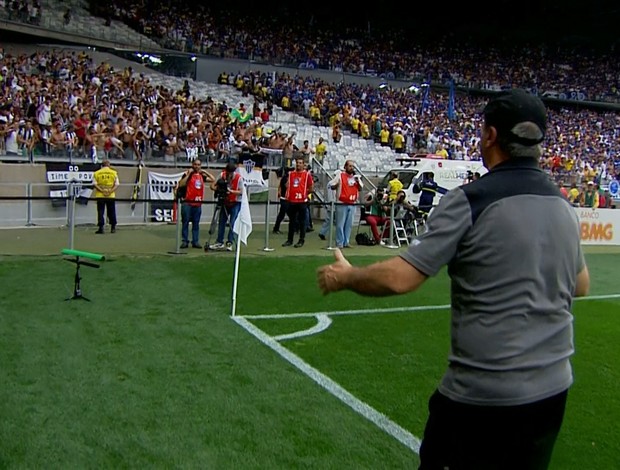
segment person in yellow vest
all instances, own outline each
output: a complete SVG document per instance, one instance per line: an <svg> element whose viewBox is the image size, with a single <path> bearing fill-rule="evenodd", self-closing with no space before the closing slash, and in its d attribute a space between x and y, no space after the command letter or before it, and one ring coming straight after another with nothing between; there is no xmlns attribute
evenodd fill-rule
<svg viewBox="0 0 620 470"><path fill-rule="evenodd" d="M404 185L399 179L397 172L391 172L387 187L388 191L388 202L391 203L396 199L398 192L402 190Z"/></svg>
<svg viewBox="0 0 620 470"><path fill-rule="evenodd" d="M99 170L95 171L93 175L93 180L95 191L95 197L97 204L97 218L98 230L94 233L99 234L104 234L105 218L106 212L111 229L111 233L115 233L116 229L117 221L115 203L115 191L119 186L119 180L117 172L110 167L110 160L104 159Z"/></svg>

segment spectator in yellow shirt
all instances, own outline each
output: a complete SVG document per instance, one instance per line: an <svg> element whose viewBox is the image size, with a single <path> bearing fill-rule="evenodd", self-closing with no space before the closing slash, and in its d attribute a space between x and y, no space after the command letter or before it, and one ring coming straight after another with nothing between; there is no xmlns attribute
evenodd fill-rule
<svg viewBox="0 0 620 470"><path fill-rule="evenodd" d="M447 151L443 146L442 144L438 144L436 151L435 152L434 151L435 155L441 156L444 159L448 159L449 155Z"/></svg>
<svg viewBox="0 0 620 470"><path fill-rule="evenodd" d="M327 152L327 147L325 142L324 141L323 137L319 137L318 143L315 147L315 158L318 162L322 164L324 159Z"/></svg>
<svg viewBox="0 0 620 470"><path fill-rule="evenodd" d="M390 144L390 133L388 129L387 125L384 125L380 133L380 142L381 146L389 146Z"/></svg>
<svg viewBox="0 0 620 470"><path fill-rule="evenodd" d="M405 147L405 139L400 129L397 129L392 138L392 142L394 151L397 153L404 153Z"/></svg>
<svg viewBox="0 0 620 470"><path fill-rule="evenodd" d="M568 192L568 198L569 202L573 205L577 205L579 201L580 193L576 183L572 183L570 188Z"/></svg>

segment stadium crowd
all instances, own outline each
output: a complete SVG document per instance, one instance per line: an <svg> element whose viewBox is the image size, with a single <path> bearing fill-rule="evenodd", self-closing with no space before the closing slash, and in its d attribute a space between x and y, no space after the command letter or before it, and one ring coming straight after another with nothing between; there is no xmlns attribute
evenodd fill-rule
<svg viewBox="0 0 620 470"><path fill-rule="evenodd" d="M159 4L146 0L117 0L111 3L115 17L126 22L144 34L157 39L166 47L197 53L219 55L223 57L248 58L264 62L382 76L393 78L444 83L454 80L457 85L481 89L498 90L504 87L520 87L569 99L619 102L620 96L617 53L610 47L603 52L592 47L525 44L521 42L501 42L495 37L492 44L481 45L475 38L453 37L447 30L440 34L411 36L408 31L401 28L397 20L386 30L376 29L370 35L364 23L361 28L343 27L342 21L320 22L309 14L280 15L269 9L262 11L253 9L244 14L237 9L215 11L209 6L175 2Z"/></svg>
<svg viewBox="0 0 620 470"><path fill-rule="evenodd" d="M416 81L431 81L445 84L453 80L459 86L490 90L519 86L548 96L579 100L620 102L619 76L617 51L610 45L605 49L559 42L542 45L531 42L500 41L496 36L492 43L481 44L479 38L460 35L457 39L448 30L438 34L418 34L414 37L395 20L388 28L377 28L370 33L365 24L344 25L336 13L330 21L321 16L320 21L306 11L301 14L281 14L271 9L246 11L178 1L162 3L145 0L116 0L104 5L91 1L91 11L109 21L112 17L127 24L145 35L157 40L164 47L189 52L255 60L265 62L380 76ZM38 24L46 13L38 0L4 0L4 6L9 20Z"/></svg>
<svg viewBox="0 0 620 470"><path fill-rule="evenodd" d="M361 138L372 139L381 145L389 145L396 153L417 154L433 153L450 159L475 160L480 159L478 145L481 115L479 111L486 99L457 93L454 100L454 113L451 119L449 93L426 90L416 94L407 89L381 88L353 84L331 84L316 78L279 74L272 85L268 74L250 73L222 74L220 81L236 87L241 91L246 90L260 100L267 96L284 109L304 115L316 123L331 126L333 140L337 142L339 130L347 130ZM603 184L617 177L620 170L619 140L620 114L613 112L600 112L584 109L575 111L564 108L549 109L549 126L545 155L540 164L552 175L568 183L573 180L579 182L592 180Z"/></svg>
<svg viewBox="0 0 620 470"><path fill-rule="evenodd" d="M151 84L147 77L134 73L131 67L117 71L107 63L95 64L87 54L72 52L39 52L31 55L12 56L2 53L0 63L0 151L7 155L31 155L38 154L63 157L85 156L99 162L105 157L140 161L154 159L173 161L178 158L191 161L200 153L224 154L226 147L220 146L228 129L232 130L228 109L224 103L217 103L210 99L195 99L186 89L172 90ZM239 136L240 129L234 135Z"/></svg>
<svg viewBox="0 0 620 470"><path fill-rule="evenodd" d="M41 52L26 56L1 55L0 66L0 144L5 154L84 155L98 161L105 157L138 160L162 159L166 161L189 160L199 157L225 162L247 147L254 148L261 141L266 147L279 138L282 150L286 142L296 150L304 149L304 144L274 131L268 140L265 134L273 104L306 116L317 124L326 124L332 127L330 139L337 143L344 130L393 148L396 153L431 153L454 159L478 159L479 108L485 99L457 92L451 109L449 94L425 88L416 93L406 89L380 88L352 83L331 84L316 78L278 74L250 73L222 73L221 81L238 88L253 104L230 107L206 97L194 97L189 83L178 91L152 85L147 78L128 69L116 71L108 63L96 64L85 53ZM549 110L550 123L543 166L566 184L605 183L617 177L620 160L618 153L619 113L554 108ZM315 148L318 142L305 143Z"/></svg>

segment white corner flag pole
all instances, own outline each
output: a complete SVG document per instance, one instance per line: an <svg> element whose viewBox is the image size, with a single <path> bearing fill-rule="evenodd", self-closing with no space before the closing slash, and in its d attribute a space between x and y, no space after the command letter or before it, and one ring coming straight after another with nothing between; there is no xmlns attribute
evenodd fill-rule
<svg viewBox="0 0 620 470"><path fill-rule="evenodd" d="M233 282L232 295L231 316L235 317L236 311L236 299L238 280L239 264L240 252L240 248L241 244L238 236L236 246Z"/></svg>
<svg viewBox="0 0 620 470"><path fill-rule="evenodd" d="M247 245L247 239L252 230L252 223L246 184L242 184L242 198L240 211L233 226L233 230L237 235L235 262L234 270L232 294L231 315L234 317L236 313L236 298L238 282L240 251L241 242Z"/></svg>

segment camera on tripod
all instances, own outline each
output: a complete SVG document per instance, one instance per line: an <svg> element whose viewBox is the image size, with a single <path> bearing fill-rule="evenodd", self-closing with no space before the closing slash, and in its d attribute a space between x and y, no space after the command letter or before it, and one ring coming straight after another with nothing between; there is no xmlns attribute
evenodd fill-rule
<svg viewBox="0 0 620 470"><path fill-rule="evenodd" d="M225 201L229 191L228 184L227 180L223 178L220 178L216 181L215 186L214 195L217 202L219 205Z"/></svg>

